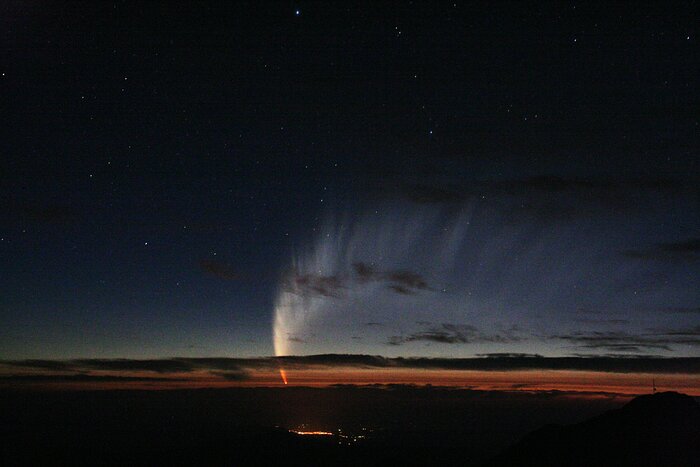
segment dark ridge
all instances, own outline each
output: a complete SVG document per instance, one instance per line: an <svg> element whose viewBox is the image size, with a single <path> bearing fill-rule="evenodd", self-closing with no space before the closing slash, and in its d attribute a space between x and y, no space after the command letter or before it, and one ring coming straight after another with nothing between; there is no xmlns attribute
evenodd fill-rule
<svg viewBox="0 0 700 467"><path fill-rule="evenodd" d="M621 408L609 411L581 423L572 425L548 425L527 435L488 464L494 466L597 466L604 465L627 466L697 466L700 459L700 405L693 397L675 392L664 392L637 397Z"/></svg>

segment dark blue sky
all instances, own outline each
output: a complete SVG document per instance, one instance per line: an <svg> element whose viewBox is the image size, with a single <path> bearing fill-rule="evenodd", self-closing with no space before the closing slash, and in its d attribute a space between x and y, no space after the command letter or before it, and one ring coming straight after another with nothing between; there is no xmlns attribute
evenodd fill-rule
<svg viewBox="0 0 700 467"><path fill-rule="evenodd" d="M0 12L0 108L5 117L0 140L0 357L11 358L245 356L274 354L273 331L279 353L349 352L390 355L469 356L479 353L518 352L552 355L603 354L697 356L700 345L700 242L698 46L696 4L592 6L569 2L529 6L510 3L389 5L274 2L215 5L104 3L62 6L7 1Z"/></svg>

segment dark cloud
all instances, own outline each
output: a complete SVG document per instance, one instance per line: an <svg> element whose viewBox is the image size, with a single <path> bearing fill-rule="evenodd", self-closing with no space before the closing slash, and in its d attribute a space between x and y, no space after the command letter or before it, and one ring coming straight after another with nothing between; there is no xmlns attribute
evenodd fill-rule
<svg viewBox="0 0 700 467"><path fill-rule="evenodd" d="M469 342L465 337L459 336L455 336L443 331L429 331L412 334L407 336L399 335L389 336L386 344L395 346L402 345L409 342L419 341L423 341L452 344L458 342Z"/></svg>
<svg viewBox="0 0 700 467"><path fill-rule="evenodd" d="M693 337L700 337L700 325L694 326L682 329L649 329L653 332L661 335L668 336Z"/></svg>
<svg viewBox="0 0 700 467"><path fill-rule="evenodd" d="M193 371L193 367L186 361L175 359L162 359L142 360L120 359L79 359L70 361L78 368L85 369L111 371L149 371L159 373L167 373L188 372Z"/></svg>
<svg viewBox="0 0 700 467"><path fill-rule="evenodd" d="M58 371L71 371L75 366L69 362L57 360L49 360L27 359L26 360L2 361L0 363L8 366L32 369L36 369Z"/></svg>
<svg viewBox="0 0 700 467"><path fill-rule="evenodd" d="M0 376L0 385L7 383L49 383L72 382L178 382L187 381L187 379L181 378L153 377L131 376L107 375L80 374L20 374L4 375Z"/></svg>
<svg viewBox="0 0 700 467"><path fill-rule="evenodd" d="M511 342L516 342L522 339L512 330L507 330L497 334L486 334L481 332L475 327L471 325L461 324L444 323L437 327L433 327L417 332L405 335L400 335L390 336L387 342L390 345L402 345L411 342L422 341L446 344L451 344L481 342L498 342L502 343Z"/></svg>
<svg viewBox="0 0 700 467"><path fill-rule="evenodd" d="M635 372L700 374L700 357L681 357L669 358L646 356L619 356L615 357L603 356L570 357L508 356L481 357L475 358L425 358L421 357L411 358L389 358L378 356L358 355L328 354L322 355L277 358L285 367L289 365L298 368L304 368L309 366L387 368L444 369L451 370L509 371L530 369L535 370L571 370L631 373Z"/></svg>
<svg viewBox="0 0 700 467"><path fill-rule="evenodd" d="M391 358L379 356L356 354L330 354L257 358L176 358L160 360L161 373L167 373L166 368L179 370L185 368L190 372L197 370L207 371L223 378L223 374L228 374L230 378L242 378L244 374L250 376L250 372L258 370L276 371L280 366L292 369L327 367L435 369L496 371L506 371L530 369L551 370L574 370L630 373L635 372L700 374L700 357L663 357L643 355L581 355L569 357L545 357L527 354L497 354L484 354L474 358ZM41 368L34 366L32 360L14 361L1 361L0 365L15 368L37 369L70 368L74 375L48 375L57 378L85 378L89 376L105 376L87 374L91 370L131 371L135 368L153 368L153 361L135 360L119 360L118 370L110 360L98 359L56 361L55 365L44 364ZM165 381L178 381L174 378L146 377L146 380Z"/></svg>
<svg viewBox="0 0 700 467"><path fill-rule="evenodd" d="M371 368L382 368L394 366L391 359L384 357L359 354L318 354L320 355L274 357L274 360L278 366L280 365L286 368L295 368L300 369L317 366L328 367L348 367Z"/></svg>
<svg viewBox="0 0 700 467"><path fill-rule="evenodd" d="M518 353L485 353L483 354L477 354L476 353L477 357L495 358L544 358L541 354Z"/></svg>
<svg viewBox="0 0 700 467"><path fill-rule="evenodd" d="M199 263L201 269L205 272L214 276L227 280L241 280L241 275L236 272L227 264L208 259L206 260L201 260Z"/></svg>
<svg viewBox="0 0 700 467"><path fill-rule="evenodd" d="M655 358L591 357L587 358L575 357L528 357L493 357L458 359L432 359L428 358L402 359L398 364L403 367L430 369L472 370L491 371L507 371L531 369L546 370L563 370L586 371L617 372L626 373L641 372L678 373L700 374L700 358L691 357L679 358Z"/></svg>
<svg viewBox="0 0 700 467"><path fill-rule="evenodd" d="M343 296L345 287L344 280L340 276L308 274L296 275L287 281L286 288L290 292L305 296L321 296L326 297L339 298Z"/></svg>
<svg viewBox="0 0 700 467"><path fill-rule="evenodd" d="M242 369L241 364L247 364L256 367L267 361L266 359L240 359L218 358L171 358L167 359L85 359L63 360L26 360L0 361L1 365L25 369L70 372L103 371L129 372L144 371L163 374L168 373L187 373L200 370L238 371Z"/></svg>
<svg viewBox="0 0 700 467"><path fill-rule="evenodd" d="M616 352L642 352L648 350L662 350L673 351L674 345L681 345L700 346L700 335L691 333L684 333L680 331L674 334L667 332L659 332L651 334L632 334L616 331L595 331L593 332L576 332L568 334L550 336L550 338L568 341L578 348L583 349L601 349Z"/></svg>
<svg viewBox="0 0 700 467"><path fill-rule="evenodd" d="M288 339L288 341L292 342L305 344L307 341L299 337L295 336L289 336Z"/></svg>
<svg viewBox="0 0 700 467"><path fill-rule="evenodd" d="M396 293L402 295L414 295L417 293L413 290L405 287L401 285L393 284L391 284L387 287L392 290Z"/></svg>
<svg viewBox="0 0 700 467"><path fill-rule="evenodd" d="M274 363L265 358L253 359L219 358L177 358L171 359L189 367L190 371L201 370L214 370L234 372L238 371L242 371L246 368L254 368L273 367Z"/></svg>
<svg viewBox="0 0 700 467"><path fill-rule="evenodd" d="M317 296L335 298L344 298L347 288L370 283L386 283L386 287L398 294L407 295L414 295L419 291L432 290L425 279L418 273L406 270L400 270L380 271L370 264L357 262L352 265L353 275L331 275L313 274L291 275L285 282L285 288L289 292L304 296Z"/></svg>
<svg viewBox="0 0 700 467"><path fill-rule="evenodd" d="M422 276L416 273L409 271L392 271L385 273L385 276L388 281L392 282L393 285L412 290L428 290L429 286Z"/></svg>
<svg viewBox="0 0 700 467"><path fill-rule="evenodd" d="M250 374L244 371L241 370L237 371L212 371L211 374L226 380L227 381L235 381L237 382L242 381L246 381L250 379Z"/></svg>
<svg viewBox="0 0 700 467"><path fill-rule="evenodd" d="M693 261L700 260L700 238L694 238L675 242L660 243L650 248L638 250L625 250L622 254L629 258L644 260L667 261L672 261L676 260L685 261Z"/></svg>
<svg viewBox="0 0 700 467"><path fill-rule="evenodd" d="M602 324L621 325L628 324L630 320L624 319L597 319L583 318L579 318L574 320L576 322L588 324Z"/></svg>
<svg viewBox="0 0 700 467"><path fill-rule="evenodd" d="M352 264L355 274L356 281L360 283L375 282L386 282L388 288L399 294L406 295L415 295L417 291L432 290L423 276L413 271L403 270L378 271L374 266L361 262L357 262Z"/></svg>
<svg viewBox="0 0 700 467"><path fill-rule="evenodd" d="M352 266L359 282L367 282L377 280L377 273L374 267L366 263L360 262L355 262Z"/></svg>
<svg viewBox="0 0 700 467"><path fill-rule="evenodd" d="M647 349L660 350L666 350L671 351L672 349L666 344L640 343L629 344L621 343L611 343L607 344L591 344L580 346L581 348L604 349L622 352L643 352Z"/></svg>
<svg viewBox="0 0 700 467"><path fill-rule="evenodd" d="M384 326L384 324L379 322L367 322L363 324L366 326Z"/></svg>
<svg viewBox="0 0 700 467"><path fill-rule="evenodd" d="M590 358L622 358L626 359L635 358L654 358L659 359L666 358L660 355L640 354L618 353L606 352L608 353L573 353L569 355L573 357Z"/></svg>
<svg viewBox="0 0 700 467"><path fill-rule="evenodd" d="M458 326L450 324L444 324L440 327L434 327L424 331L421 331L406 335L396 336L390 336L387 343L391 345L400 345L411 342L422 341L433 342L447 344L464 343L468 343L472 342L477 334L477 329L470 325L464 325Z"/></svg>

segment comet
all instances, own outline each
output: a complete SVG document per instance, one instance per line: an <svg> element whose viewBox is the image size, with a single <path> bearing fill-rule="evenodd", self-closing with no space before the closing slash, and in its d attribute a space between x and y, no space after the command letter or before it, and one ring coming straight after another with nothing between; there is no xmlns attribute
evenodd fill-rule
<svg viewBox="0 0 700 467"><path fill-rule="evenodd" d="M288 385L288 381L286 373L287 372L283 369L285 368L280 367L280 375L284 385Z"/></svg>
<svg viewBox="0 0 700 467"><path fill-rule="evenodd" d="M587 215L569 217L569 203L576 198L554 199L547 189L520 194L516 186L512 191L494 187L491 197L465 196L464 201L449 203L418 202L398 198L377 199L326 215L313 234L301 237L293 244L281 269L273 303L272 332L275 356L284 357L324 354L374 354L471 357L478 353L538 353L548 356L563 356L558 335L569 336L571 318L579 319L574 302L603 310L627 306L622 296L612 295L618 284L647 284L646 270L629 261L620 262L611 252L625 249L624 236L609 235L610 241L600 237L602 231L588 228L588 214L600 208L596 199L581 207ZM582 333L597 335L597 324L582 325ZM626 332L645 333L640 321ZM562 209L552 218L544 212L550 209ZM638 218L632 217L626 229L634 229ZM650 206L639 211L651 212L662 207ZM278 368L291 363L280 357ZM543 325L548 336L541 339ZM604 269L605 275L594 273Z"/></svg>
<svg viewBox="0 0 700 467"><path fill-rule="evenodd" d="M280 277L274 304L272 335L275 355L279 357L328 351L318 344L326 338L333 343L333 352L357 353L355 341L348 334L358 335L365 331L364 322L391 321L392 310L400 310L413 321L429 320L431 316L423 316L424 310L434 308L435 292L423 290L415 294L400 294L390 288L390 283L358 277L356 268L357 264L366 264L380 271L393 271L416 270L427 275L426 281L437 287L449 280L448 274L454 267L458 252L462 249L472 215L471 206L456 210L401 204L395 205L386 201L378 211L384 213L379 216L372 210L362 210L356 214L328 215L316 236L295 247ZM446 303L443 309L454 310L454 303ZM287 379L281 370L282 380Z"/></svg>

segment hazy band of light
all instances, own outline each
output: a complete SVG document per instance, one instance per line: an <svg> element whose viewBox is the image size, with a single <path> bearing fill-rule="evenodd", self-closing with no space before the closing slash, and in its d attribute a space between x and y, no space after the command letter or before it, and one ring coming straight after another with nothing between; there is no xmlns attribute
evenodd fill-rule
<svg viewBox="0 0 700 467"><path fill-rule="evenodd" d="M700 376L684 374L631 373L605 373L589 371L547 370L491 371L439 370L419 370L402 368L372 369L346 368L317 368L313 369L299 369L290 371L289 385L300 387L331 387L338 385L378 386L407 385L446 387L490 391L553 391L591 393L640 394L650 392L654 379L659 390L675 390L700 397ZM69 375L35 373L31 376L18 374L0 376L0 388L23 388L78 390L113 389L149 389L153 390L207 388L246 387L284 387L276 368L252 371L245 380L231 381L207 372L187 373L178 373L157 377L151 372L95 372L83 378L74 378Z"/></svg>

